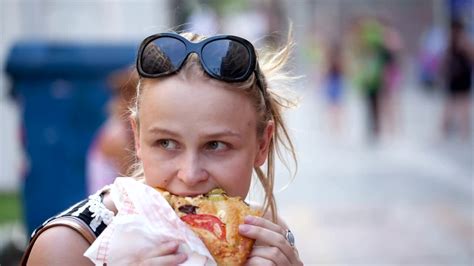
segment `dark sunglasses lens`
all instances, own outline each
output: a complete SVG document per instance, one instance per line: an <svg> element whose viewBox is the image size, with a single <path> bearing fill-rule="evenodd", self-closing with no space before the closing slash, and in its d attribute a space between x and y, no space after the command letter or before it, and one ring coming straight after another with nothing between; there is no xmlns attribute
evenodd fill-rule
<svg viewBox="0 0 474 266"><path fill-rule="evenodd" d="M169 37L160 37L152 41L146 45L141 56L141 67L144 72L151 75L156 74L165 74L177 70L182 63L186 56L186 48L185 44L181 41L177 39Z"/></svg>
<svg viewBox="0 0 474 266"><path fill-rule="evenodd" d="M203 47L201 55L204 64L211 73L221 79L229 81L236 80L242 80L246 78L249 72L250 64L250 55L248 49L242 43L232 40L227 40L221 39L208 43Z"/></svg>

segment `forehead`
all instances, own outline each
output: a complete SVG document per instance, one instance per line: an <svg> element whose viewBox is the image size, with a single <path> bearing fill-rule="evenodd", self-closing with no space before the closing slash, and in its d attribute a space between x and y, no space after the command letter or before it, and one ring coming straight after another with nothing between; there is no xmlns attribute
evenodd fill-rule
<svg viewBox="0 0 474 266"><path fill-rule="evenodd" d="M139 114L141 122L144 126L156 123L163 123L173 126L188 125L211 126L232 128L238 130L242 130L248 127L255 128L257 115L251 101L245 93L229 86L225 86L220 82L202 78L185 79L177 75L173 75L166 78L148 82L144 85Z"/></svg>

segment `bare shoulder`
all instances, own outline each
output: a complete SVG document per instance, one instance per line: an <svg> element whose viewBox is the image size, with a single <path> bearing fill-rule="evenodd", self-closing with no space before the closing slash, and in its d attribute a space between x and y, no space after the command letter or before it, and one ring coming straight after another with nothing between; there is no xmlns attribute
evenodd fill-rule
<svg viewBox="0 0 474 266"><path fill-rule="evenodd" d="M28 261L28 265L93 265L89 259L83 256L83 254L90 245L77 231L65 226L56 226L48 229L41 233L36 240L30 254Z"/></svg>

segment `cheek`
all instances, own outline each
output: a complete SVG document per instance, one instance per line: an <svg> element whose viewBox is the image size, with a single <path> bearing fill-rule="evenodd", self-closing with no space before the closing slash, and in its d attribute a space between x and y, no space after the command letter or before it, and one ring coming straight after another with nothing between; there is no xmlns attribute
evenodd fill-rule
<svg viewBox="0 0 474 266"><path fill-rule="evenodd" d="M143 162L144 172L146 184L147 184L153 187L157 187L166 188L168 183L172 180L172 170L166 168L162 163L160 167L155 166L157 165L156 164L148 165Z"/></svg>
<svg viewBox="0 0 474 266"><path fill-rule="evenodd" d="M217 183L231 196L239 196L245 198L249 190L253 168L253 161L249 157L245 157L238 160L231 160L217 165L212 175Z"/></svg>
<svg viewBox="0 0 474 266"><path fill-rule="evenodd" d="M150 151L146 149L142 149L142 156L141 160L143 164L144 173L145 177L145 180L147 184L153 187L165 187L167 183L171 180L171 176L173 172L172 163L161 160L157 155Z"/></svg>

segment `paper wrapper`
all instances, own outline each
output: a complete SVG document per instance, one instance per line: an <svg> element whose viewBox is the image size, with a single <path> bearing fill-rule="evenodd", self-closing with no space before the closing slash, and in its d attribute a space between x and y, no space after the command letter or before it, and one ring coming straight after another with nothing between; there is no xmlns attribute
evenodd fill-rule
<svg viewBox="0 0 474 266"><path fill-rule="evenodd" d="M179 251L188 254L188 260L181 265L216 265L215 261L203 243L195 234L176 214L159 192L152 188L131 178L117 178L111 189L112 198L118 210L117 214L112 221L84 254L97 265L137 265L144 259L149 257L151 252L162 243L172 240L180 241Z"/></svg>

